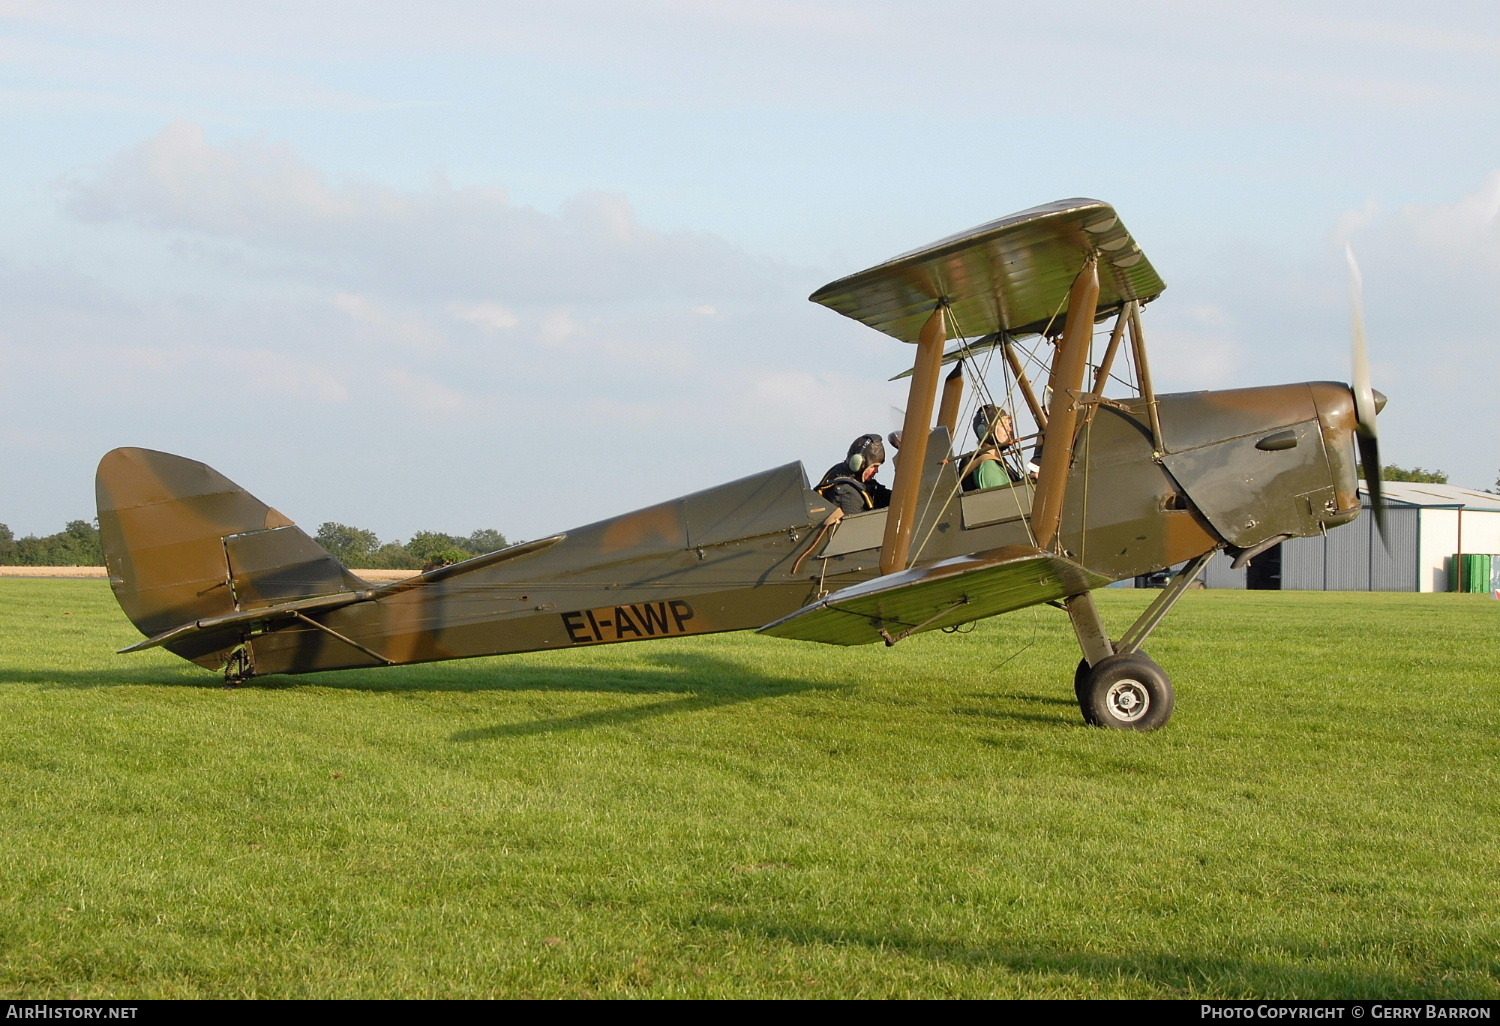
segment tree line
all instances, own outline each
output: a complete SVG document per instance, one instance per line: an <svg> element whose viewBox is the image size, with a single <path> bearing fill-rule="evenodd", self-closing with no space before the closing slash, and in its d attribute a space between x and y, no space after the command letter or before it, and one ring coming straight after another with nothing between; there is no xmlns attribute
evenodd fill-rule
<svg viewBox="0 0 1500 1026"><path fill-rule="evenodd" d="M373 531L329 521L319 528L315 539L346 566L361 569L402 569L421 570L456 562L508 546L507 540L498 530L480 529L465 537L430 531L419 531L408 541L381 541ZM97 521L74 520L56 535L16 537L8 526L0 523L0 566L103 566L104 560Z"/></svg>
<svg viewBox="0 0 1500 1026"><path fill-rule="evenodd" d="M1421 467L1411 468L1403 468L1393 465L1387 465L1382 468L1381 475L1385 481L1420 483L1446 484L1450 480L1445 472L1438 470L1429 471Z"/></svg>
<svg viewBox="0 0 1500 1026"><path fill-rule="evenodd" d="M68 523L62 532L42 537L30 536L16 539L8 525L0 524L0 565L17 566L102 566L104 562L97 526L90 521L76 520Z"/></svg>
<svg viewBox="0 0 1500 1026"><path fill-rule="evenodd" d="M495 529L480 529L465 537L430 531L419 531L407 542L394 541L382 542L373 531L332 522L321 525L314 539L347 567L366 569L427 569L456 562L507 547L508 541Z"/></svg>

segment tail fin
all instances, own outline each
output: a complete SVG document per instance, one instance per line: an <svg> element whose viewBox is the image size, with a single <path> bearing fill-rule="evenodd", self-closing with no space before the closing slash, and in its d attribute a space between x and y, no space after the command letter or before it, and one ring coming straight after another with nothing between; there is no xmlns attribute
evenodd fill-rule
<svg viewBox="0 0 1500 1026"><path fill-rule="evenodd" d="M162 452L138 448L118 448L103 456L96 475L96 496L101 535L111 586L126 616L148 637L198 620L304 598L361 590L369 587L290 520L205 464ZM242 639L234 631L206 634L166 648L208 668L219 669Z"/></svg>

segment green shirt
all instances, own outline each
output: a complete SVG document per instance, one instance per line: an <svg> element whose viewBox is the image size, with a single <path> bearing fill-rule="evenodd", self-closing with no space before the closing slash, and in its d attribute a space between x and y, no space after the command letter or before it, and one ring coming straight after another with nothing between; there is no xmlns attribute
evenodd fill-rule
<svg viewBox="0 0 1500 1026"><path fill-rule="evenodd" d="M977 489L982 489L1010 484L1012 480L1000 460L985 460L978 465L974 472L974 477Z"/></svg>

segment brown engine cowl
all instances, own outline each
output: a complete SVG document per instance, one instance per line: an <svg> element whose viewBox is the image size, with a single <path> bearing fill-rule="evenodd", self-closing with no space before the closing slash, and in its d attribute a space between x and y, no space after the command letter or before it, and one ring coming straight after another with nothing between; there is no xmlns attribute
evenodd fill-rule
<svg viewBox="0 0 1500 1026"><path fill-rule="evenodd" d="M1327 528L1347 523L1357 518L1361 507L1358 491L1359 471L1355 439L1357 420L1354 395L1349 385L1336 382L1309 382L1316 408L1335 491L1336 508L1319 518ZM1386 396L1376 392L1377 411L1385 406Z"/></svg>

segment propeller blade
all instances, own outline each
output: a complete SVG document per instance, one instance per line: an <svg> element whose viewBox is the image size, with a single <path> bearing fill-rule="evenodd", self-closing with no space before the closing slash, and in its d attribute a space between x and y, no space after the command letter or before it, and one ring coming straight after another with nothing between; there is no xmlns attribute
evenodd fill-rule
<svg viewBox="0 0 1500 1026"><path fill-rule="evenodd" d="M1386 522L1386 509L1377 439L1372 431L1368 435L1361 430L1357 434L1357 439L1362 469L1367 490L1371 500L1373 514L1377 530L1389 553L1390 548Z"/></svg>
<svg viewBox="0 0 1500 1026"><path fill-rule="evenodd" d="M1350 272L1352 376L1351 387L1354 396L1356 416L1356 435L1362 471L1370 499L1377 530L1389 552L1389 545L1376 423L1378 409L1370 377L1367 345L1364 326L1362 276L1351 246L1346 243L1346 254Z"/></svg>

